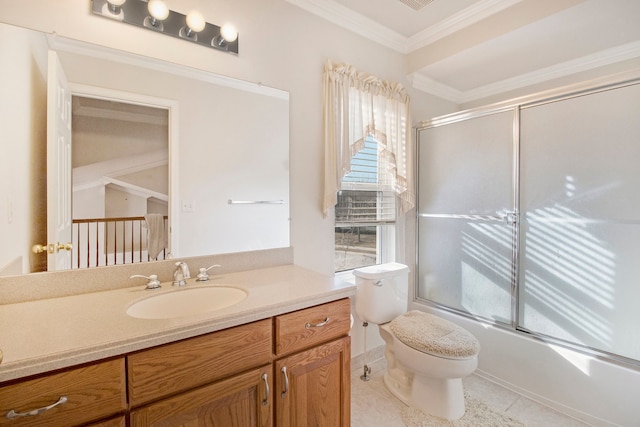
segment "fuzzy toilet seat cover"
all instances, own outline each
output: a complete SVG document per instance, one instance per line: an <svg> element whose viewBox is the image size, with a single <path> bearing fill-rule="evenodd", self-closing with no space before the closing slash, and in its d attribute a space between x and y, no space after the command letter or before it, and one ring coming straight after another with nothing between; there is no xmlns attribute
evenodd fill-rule
<svg viewBox="0 0 640 427"><path fill-rule="evenodd" d="M405 344L422 352L446 358L468 358L477 355L480 349L480 344L474 336L463 328L444 319L420 311L414 310L397 317L390 323L389 327L396 337Z"/></svg>

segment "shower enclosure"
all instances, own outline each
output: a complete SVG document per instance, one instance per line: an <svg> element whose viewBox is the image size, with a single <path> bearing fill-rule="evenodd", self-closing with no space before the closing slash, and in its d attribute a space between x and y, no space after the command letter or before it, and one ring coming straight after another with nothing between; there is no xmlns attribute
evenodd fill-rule
<svg viewBox="0 0 640 427"><path fill-rule="evenodd" d="M640 365L640 309L640 90L640 78L572 93L555 94L520 103L505 104L465 111L424 122L416 129L418 181L416 299L542 339L634 365Z"/></svg>

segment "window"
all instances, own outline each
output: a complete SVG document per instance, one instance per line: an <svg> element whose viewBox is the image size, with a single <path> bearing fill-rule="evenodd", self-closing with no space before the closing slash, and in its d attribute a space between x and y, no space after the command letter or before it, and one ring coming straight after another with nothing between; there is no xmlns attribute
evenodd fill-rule
<svg viewBox="0 0 640 427"><path fill-rule="evenodd" d="M396 198L392 187L390 178L379 165L377 141L372 137L366 137L364 148L354 155L351 161L351 172L343 177L338 195L338 200L335 210L335 271L337 272L394 260L395 250L395 238Z"/></svg>
<svg viewBox="0 0 640 427"><path fill-rule="evenodd" d="M395 261L395 237L396 203L399 214L405 214L416 205L412 170L413 156L411 146L407 143L410 135L409 96L401 84L381 80L376 77L357 70L350 65L334 63L327 61L323 78L323 90L324 94L323 113L325 157L323 211L325 216L334 209L336 219L334 232L336 245L335 260L335 271L343 271L367 265Z"/></svg>

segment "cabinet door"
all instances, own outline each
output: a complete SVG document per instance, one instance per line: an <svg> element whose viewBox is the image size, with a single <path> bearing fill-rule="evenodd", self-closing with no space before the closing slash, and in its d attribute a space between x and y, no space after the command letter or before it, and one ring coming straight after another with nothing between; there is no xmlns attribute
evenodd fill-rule
<svg viewBox="0 0 640 427"><path fill-rule="evenodd" d="M276 361L276 426L307 426L311 427L320 426L334 427L339 426L348 427L350 423L350 337L346 337L327 343Z"/></svg>
<svg viewBox="0 0 640 427"><path fill-rule="evenodd" d="M272 365L267 365L260 368L160 401L131 412L130 427L186 426L191 427L235 426L250 427L254 426L267 427L272 426L273 415L272 374Z"/></svg>

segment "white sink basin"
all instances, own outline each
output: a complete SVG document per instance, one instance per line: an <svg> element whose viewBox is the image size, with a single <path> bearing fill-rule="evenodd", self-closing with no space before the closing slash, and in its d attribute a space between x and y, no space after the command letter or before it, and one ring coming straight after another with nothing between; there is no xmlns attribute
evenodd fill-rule
<svg viewBox="0 0 640 427"><path fill-rule="evenodd" d="M188 287L165 293L155 295L132 304L125 312L131 317L146 319L168 319L195 315L218 310L238 303L247 297L247 293L241 289L225 286L208 286L204 287Z"/></svg>

